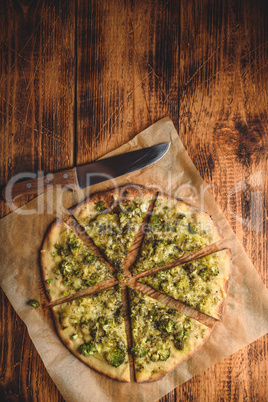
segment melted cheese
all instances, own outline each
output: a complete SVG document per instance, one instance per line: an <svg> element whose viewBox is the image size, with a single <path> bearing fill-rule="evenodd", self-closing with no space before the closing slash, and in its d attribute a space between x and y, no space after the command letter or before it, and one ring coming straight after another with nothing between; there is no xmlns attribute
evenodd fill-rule
<svg viewBox="0 0 268 402"><path fill-rule="evenodd" d="M62 223L55 226L50 234L47 238L46 244L44 248L41 252L41 256L47 290L50 294L52 300L69 295L105 280L111 278L112 276L108 268L78 237L66 224Z"/></svg>
<svg viewBox="0 0 268 402"><path fill-rule="evenodd" d="M213 243L221 239L221 237L213 222L208 215L199 211L195 208L184 203L173 199L159 197L156 202L148 227L140 252L139 257L135 265L132 269L133 275L142 272L157 266L160 266Z"/></svg>
<svg viewBox="0 0 268 402"><path fill-rule="evenodd" d="M98 246L110 263L119 270L121 269L131 246L136 236L151 201L151 196L144 196L144 197L127 200L120 204L114 209L111 211L105 209L102 214L101 210L96 217L80 215L79 212L75 215L80 224L84 227L87 233L92 239L94 243ZM97 204L94 204L95 208L99 208Z"/></svg>
<svg viewBox="0 0 268 402"><path fill-rule="evenodd" d="M178 300L215 318L220 317L217 311L219 306L225 298L225 293L224 286L229 277L229 258L226 250L221 251L167 270L161 271L156 274L141 278L139 281L152 287L157 290L170 296Z"/></svg>
<svg viewBox="0 0 268 402"><path fill-rule="evenodd" d="M117 368L122 365L126 368L128 361L127 344L124 320L124 316L121 291L119 287L115 287L107 290L66 303L56 306L53 309L56 314L57 320L57 325L60 330L61 337L69 344L70 349L82 357L84 361L90 361L91 357L101 360L105 365ZM118 360L118 354L121 359Z"/></svg>
<svg viewBox="0 0 268 402"><path fill-rule="evenodd" d="M137 381L148 381L165 374L179 364L197 348L204 340L209 333L209 329L205 326L177 311L169 308L153 299L135 290L130 289L131 324L133 344L131 351L135 358L135 369Z"/></svg>

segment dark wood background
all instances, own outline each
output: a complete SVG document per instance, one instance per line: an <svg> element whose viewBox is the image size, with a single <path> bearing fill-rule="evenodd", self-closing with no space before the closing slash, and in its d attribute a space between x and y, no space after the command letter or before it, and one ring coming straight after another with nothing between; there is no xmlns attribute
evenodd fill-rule
<svg viewBox="0 0 268 402"><path fill-rule="evenodd" d="M69 0L0 0L1 37L0 118L0 148L1 162L0 183L2 187L17 172L55 171L93 160L126 142L152 123L167 115L172 119L189 154L205 181L210 184L213 193L264 282L268 281L267 258L267 146L268 138L267 85L268 23L266 2L261 0ZM266 401L268 393L267 378L267 335L187 382L166 396L160 401ZM0 297L1 324L0 329L0 399L10 401L62 401L61 396L49 376L29 337L25 326L18 317L2 291ZM10 211L1 199L0 214L4 216ZM243 183L240 190L234 191L234 185Z"/></svg>

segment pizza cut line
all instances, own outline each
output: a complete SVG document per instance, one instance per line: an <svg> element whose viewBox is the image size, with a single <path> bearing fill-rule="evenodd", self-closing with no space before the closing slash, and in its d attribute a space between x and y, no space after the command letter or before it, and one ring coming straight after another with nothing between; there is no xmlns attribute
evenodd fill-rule
<svg viewBox="0 0 268 402"><path fill-rule="evenodd" d="M130 362L134 361L135 378L137 382L154 381L164 376L195 353L209 337L211 330L202 320L198 321L178 309L171 308L157 300L157 296L152 297L139 283L145 284L159 292L216 319L221 319L230 273L230 252L226 250L215 252L215 245L222 237L219 228L207 214L184 202L139 185L128 185L121 188L93 195L70 211L104 257L100 258L85 242L75 226L57 219L51 226L44 239L40 256L42 276L57 331L64 344L73 354L90 367L114 379L129 382L131 367ZM142 234L142 241L132 267L127 269L129 255L136 240ZM195 259L197 250L206 254ZM185 257L188 262L180 263ZM155 274L155 267L161 268ZM165 270L166 264L172 267Z"/></svg>

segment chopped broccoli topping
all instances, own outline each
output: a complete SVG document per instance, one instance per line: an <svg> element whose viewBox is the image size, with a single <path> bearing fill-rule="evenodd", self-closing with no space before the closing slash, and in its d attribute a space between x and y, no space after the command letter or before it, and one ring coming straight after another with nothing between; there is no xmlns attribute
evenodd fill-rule
<svg viewBox="0 0 268 402"><path fill-rule="evenodd" d="M54 247L59 250L62 249L62 245L58 244L55 244Z"/></svg>
<svg viewBox="0 0 268 402"><path fill-rule="evenodd" d="M89 343L85 343L79 346L78 350L80 354L83 354L85 356L89 356L94 353L96 352L96 348L93 342L87 342Z"/></svg>
<svg viewBox="0 0 268 402"><path fill-rule="evenodd" d="M151 359L153 362L162 361L166 361L170 356L170 349L166 349L161 351L156 352L151 355Z"/></svg>
<svg viewBox="0 0 268 402"><path fill-rule="evenodd" d="M194 234L198 233L198 231L196 227L196 226L191 223L188 224L188 228L190 232L190 233Z"/></svg>
<svg viewBox="0 0 268 402"><path fill-rule="evenodd" d="M178 218L181 219L183 219L186 215L182 213L180 214L179 214Z"/></svg>
<svg viewBox="0 0 268 402"><path fill-rule="evenodd" d="M102 211L106 210L106 207L104 202L102 201L98 201L96 204L96 210L98 211Z"/></svg>
<svg viewBox="0 0 268 402"><path fill-rule="evenodd" d="M87 255L85 258L85 262L90 264L95 261L96 257L95 255L91 254Z"/></svg>
<svg viewBox="0 0 268 402"><path fill-rule="evenodd" d="M71 340L75 340L78 336L78 335L79 334L75 333L71 335L70 338Z"/></svg>
<svg viewBox="0 0 268 402"><path fill-rule="evenodd" d="M164 331L170 333L171 333L175 324L175 322L167 318L160 320L157 325L157 326L160 331Z"/></svg>
<svg viewBox="0 0 268 402"><path fill-rule="evenodd" d="M138 358L142 358L144 356L148 353L148 349L144 347L140 346L142 345L137 344L136 346L131 349L131 353L134 357Z"/></svg>
<svg viewBox="0 0 268 402"><path fill-rule="evenodd" d="M54 257L56 256L56 253L55 252L51 252L51 256Z"/></svg>
<svg viewBox="0 0 268 402"><path fill-rule="evenodd" d="M154 214L156 215L152 215L151 220L151 222L150 222L153 226L158 227L161 225L161 216L159 215Z"/></svg>
<svg viewBox="0 0 268 402"><path fill-rule="evenodd" d="M174 345L177 350L183 350L184 346L184 342L180 339L175 339L174 341Z"/></svg>
<svg viewBox="0 0 268 402"><path fill-rule="evenodd" d="M62 260L59 266L59 268L61 272L64 276L71 276L73 272L73 267L74 269L73 263L72 261Z"/></svg>
<svg viewBox="0 0 268 402"><path fill-rule="evenodd" d="M53 281L50 279L46 280L47 283L49 284Z"/></svg>
<svg viewBox="0 0 268 402"><path fill-rule="evenodd" d="M28 304L30 306L36 308L38 308L40 305L39 301L35 300L37 299L33 299L29 301Z"/></svg>
<svg viewBox="0 0 268 402"><path fill-rule="evenodd" d="M124 362L125 358L125 352L118 348L115 348L107 353L106 355L106 359L108 363L115 367L118 367Z"/></svg>

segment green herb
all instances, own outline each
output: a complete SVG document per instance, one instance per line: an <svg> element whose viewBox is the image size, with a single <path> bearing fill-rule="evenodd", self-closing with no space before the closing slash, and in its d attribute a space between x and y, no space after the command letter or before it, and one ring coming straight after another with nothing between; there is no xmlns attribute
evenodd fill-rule
<svg viewBox="0 0 268 402"><path fill-rule="evenodd" d="M28 305L32 307L37 308L41 305L40 304L36 299L33 299L29 301L28 304Z"/></svg>
<svg viewBox="0 0 268 402"><path fill-rule="evenodd" d="M56 256L56 253L55 252L51 252L51 256L54 257Z"/></svg>
<svg viewBox="0 0 268 402"><path fill-rule="evenodd" d="M49 284L53 281L50 279L46 280L47 283Z"/></svg>
<svg viewBox="0 0 268 402"><path fill-rule="evenodd" d="M64 285L68 286L71 285L67 282L69 281L64 281Z"/></svg>

